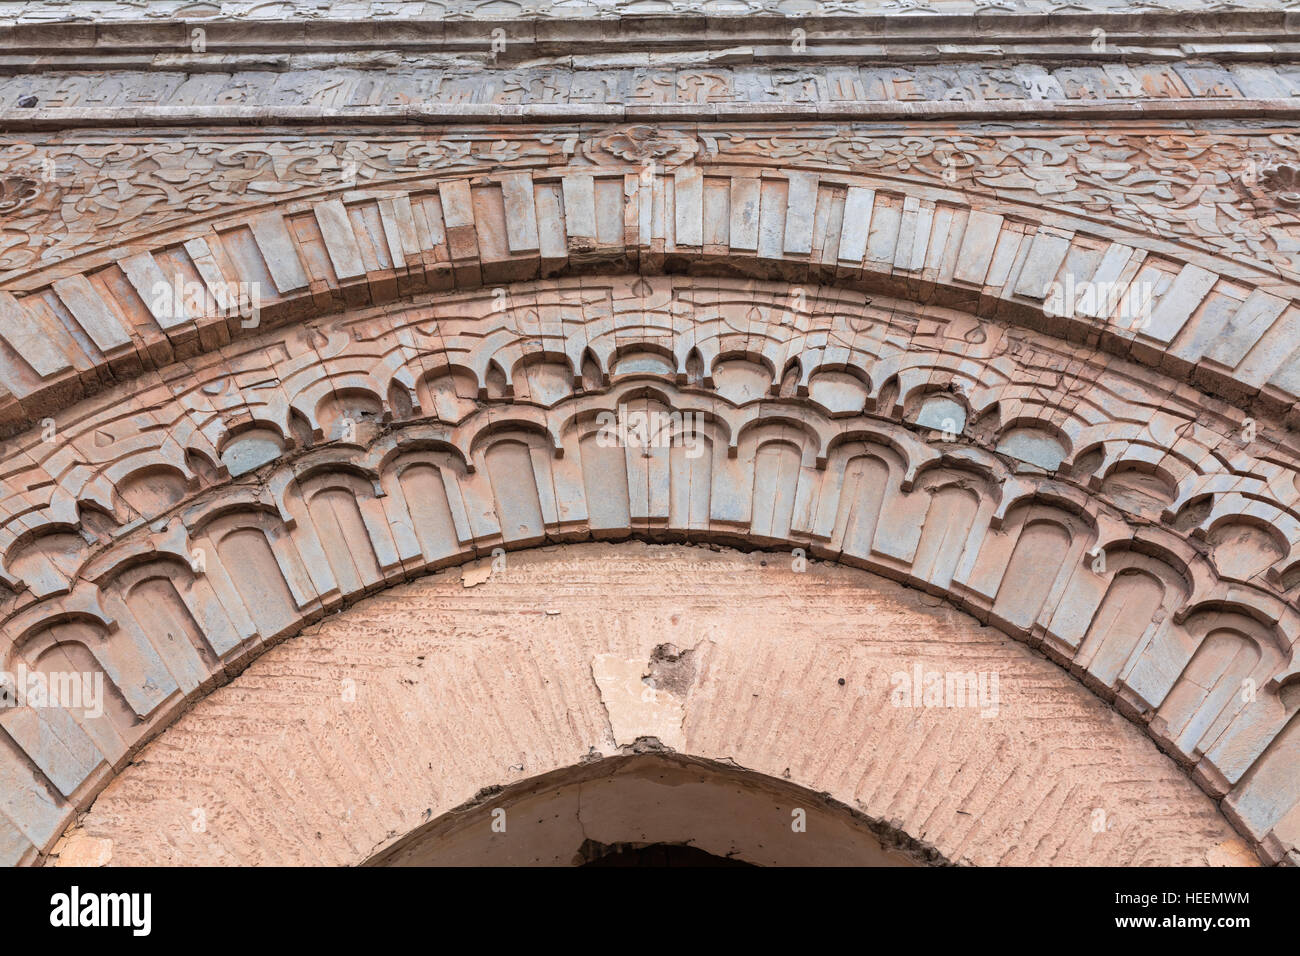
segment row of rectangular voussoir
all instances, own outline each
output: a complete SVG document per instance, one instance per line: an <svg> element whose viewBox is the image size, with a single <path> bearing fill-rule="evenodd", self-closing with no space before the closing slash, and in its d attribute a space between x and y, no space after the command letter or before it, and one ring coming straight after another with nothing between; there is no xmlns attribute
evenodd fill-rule
<svg viewBox="0 0 1300 956"><path fill-rule="evenodd" d="M246 224L252 243L223 244L222 237L236 231L238 226L188 240L174 251L188 266L183 276L175 266L167 268L152 251L135 252L94 273L65 276L21 300L6 292L0 298L0 417L7 421L23 421L81 397L87 379L98 383L112 378L101 374L102 367L131 371L164 365L194 350L192 341L198 333L204 347L216 347L228 341L230 326L243 322L238 296L257 282L259 299L288 297L306 289L309 280L297 244L282 214L274 211L253 216ZM341 280L351 277L348 233L326 231L330 252ZM212 317L198 314L186 285L196 274L218 313ZM331 225L331 213L343 211L340 203L326 204L317 212L322 224ZM227 334L200 334L224 324ZM269 277L273 290L261 290L263 278ZM187 353L175 351L188 343Z"/></svg>
<svg viewBox="0 0 1300 956"><path fill-rule="evenodd" d="M0 865L12 866L31 862L38 852L45 852L73 819L74 807L55 794L36 774L25 755L20 755L14 746L0 746Z"/></svg>
<svg viewBox="0 0 1300 956"><path fill-rule="evenodd" d="M535 199L532 178L527 174L506 174L494 182L501 205L503 229L496 229L476 207L474 189L468 178L441 182L435 193L419 197L405 194L347 204L338 199L315 204L312 211L335 278L342 285L368 286L374 295L391 294L394 279L411 275L427 277L436 270L450 270L458 284L473 286L485 279L513 280L536 276L539 250L538 203ZM359 237L352 211L364 208L375 216L377 228ZM434 288L445 287L448 283L441 278L427 282Z"/></svg>
<svg viewBox="0 0 1300 956"><path fill-rule="evenodd" d="M313 279L340 287L349 306L393 297L399 276L422 275L432 289L451 286L448 276L428 277L454 268L457 283L473 286L485 278L506 281L536 276L538 258L553 265L565 262L570 240L595 242L596 198L592 176L570 176L550 189L538 187L529 173L508 173L497 178L504 229L493 231L476 208L470 179L440 183L433 203L414 203L407 193L370 201L378 215L378 235L367 235L368 249L360 240L349 208L367 205L368 199L348 204L336 198L310 207L333 276L313 272L301 239L280 210L261 213L241 223L224 223L169 250L134 252L113 264L115 283L76 274L55 281L45 291L57 308L41 300L41 291L22 300L0 292L0 376L0 423L21 423L81 398L86 376L100 384L112 379L99 371L127 358L135 370L156 367L193 353L196 332L204 349L223 346L243 321L235 297L255 282L262 303L318 291ZM198 276L218 315L200 315L185 295L158 295L177 279ZM187 276L178 277L176 265L164 265L163 257L182 259ZM245 229L248 242L222 241ZM191 343L184 353L166 346Z"/></svg>
<svg viewBox="0 0 1300 956"><path fill-rule="evenodd" d="M196 334L207 348L216 347L230 340L228 334L200 335L212 327L242 322L238 290L249 282L229 252L213 253L221 238L215 234L191 239L180 245L189 265L218 309L213 317L198 314L190 301L187 276L169 273L151 251L136 252L91 275L76 274L53 281L49 287L20 300L8 293L0 293L0 340L23 363L0 362L0 383L22 401L54 384L62 385L67 401L80 396L79 375L101 379L96 369L122 361L132 369L158 367L174 361L182 347L193 353ZM271 275L277 297L305 288L306 280L293 243L279 214L263 214L248 223L261 260L256 269Z"/></svg>
<svg viewBox="0 0 1300 956"><path fill-rule="evenodd" d="M930 231L935 218L934 206L906 196L899 205L875 201L874 190L853 186L847 191L840 233L821 245L834 248L838 262L849 266L888 267L901 273L915 273L938 259ZM812 251L819 186L816 174L789 172L783 209L772 211L770 203L759 204L758 180L738 177L731 181L730 218L721 227L711 224L714 235L739 251L753 250L766 259L808 255ZM566 239L596 239L596 198L591 175L566 175L562 181L562 203L540 203L531 175L519 172L501 178L508 246L512 256L544 251L558 257ZM417 224L409 203L389 200L379 207L391 262L409 264L423 252L446 241L453 262L471 260L480 254L482 224L476 218L468 180L452 180L439 186L444 231ZM303 289L308 280L282 217L270 212L253 220L253 232L280 293ZM367 272L344 203L334 200L315 205L315 214L338 281L362 280ZM1002 217L974 212L953 271L958 280L981 282L995 265L994 250L1008 245L1001 240ZM693 169L675 174L674 248L704 246L704 188L702 171ZM1065 256L1069 238L1042 232L1028 249L1013 292L1039 299ZM139 289L163 279L147 253L127 261L128 276ZM171 329L185 318L155 315L162 327ZM105 326L104 314L85 308L92 326Z"/></svg>
<svg viewBox="0 0 1300 956"><path fill-rule="evenodd" d="M846 186L837 216L826 215L827 194L816 173L789 172L784 177L786 193L772 197L763 188L772 179L732 176L729 187L729 216L711 219L705 184L724 182L693 168L675 173L674 248L703 247L723 241L735 252L756 252L761 258L812 257L820 247L824 263L831 249L842 271L887 273L897 277L932 277L980 293L982 311L1002 312L999 301L1042 309L1058 283L1068 293L1067 270L1078 247L1098 242L1060 229L1016 223L997 213L938 205L909 196L884 196L868 186ZM1044 317L1044 326L1063 332L1073 319L1076 335L1091 340L1102 323L1116 340L1129 340L1131 353L1145 363L1186 374L1194 369L1199 381L1246 396L1266 388L1281 404L1292 405L1300 394L1300 338L1291 301L1261 289L1250 290L1245 298L1222 291L1229 285L1214 272L1192 263L1184 264L1152 302L1144 324L1135 329L1113 321L1131 287L1161 271L1145 263L1147 252L1112 240L1090 275L1074 275L1072 309L1066 316ZM1115 290L1110 294L1085 297L1085 288ZM838 235L816 234L838 221ZM1198 313L1210 301L1216 308Z"/></svg>
<svg viewBox="0 0 1300 956"><path fill-rule="evenodd" d="M994 291L1005 300L1042 306L1055 294L1067 315L1044 315L1043 323L1049 330L1094 341L1102 329L1116 340L1127 340L1130 355L1139 361L1235 397L1250 397L1263 390L1282 406L1294 407L1300 395L1300 314L1292 300L1258 288L1249 289L1197 264L1163 263L1177 272L1159 269L1145 251L1119 242L1109 242L1091 274L1070 276L1068 267L1081 237L1045 227L1010 235L1002 216L972 210L956 260L962 265L953 275L957 283L983 284L983 295ZM1124 316L1121 310L1146 305L1146 312L1136 316Z"/></svg>
<svg viewBox="0 0 1300 956"><path fill-rule="evenodd" d="M605 209L614 197L592 174L570 173L547 183L526 172L504 174L487 184L499 189L503 228L486 217L474 194L480 184L464 178L439 183L436 206L404 194L376 200L327 200L311 207L337 283L363 287L443 261L473 285L475 278L525 278L536 274L536 262L563 263L571 248L595 246L599 223L633 219L624 237L637 236L643 250L662 237L674 252L721 247L731 254L832 263L844 274L873 272L914 279L924 276L971 289L984 310L999 311L999 302L1039 309L1068 264L1081 236L1044 226L1035 227L976 209L958 209L862 186L823 182L819 174L791 171L780 177L708 176L694 167L673 173L669 200L665 176L642 188L634 175L617 197L637 209ZM1215 272L1186 263L1156 301L1145 329L1132 330L1110 322L1106 327L1148 363L1192 367L1226 387L1239 369L1237 390L1251 394L1265 388L1291 402L1300 390L1300 363L1290 361L1298 345L1284 317L1290 301L1262 290L1253 290L1224 322L1224 335L1206 335L1197 311L1221 283ZM139 345L139 331L82 274L56 280L51 289L78 326L80 342L44 334L51 317L33 317L21 301L0 294L0 337L32 370L10 371L0 383L19 399L51 379L87 365L79 351L100 351L106 360ZM260 262L247 271L269 276L278 297L300 294L313 282L300 241L279 211L258 214L247 222ZM202 318L159 304L152 291L168 277L151 252L140 252L117 262L162 333L179 335ZM1089 283L1123 287L1155 272L1143 250L1112 241L1090 276L1074 276L1076 288ZM208 237L185 242L185 253L219 305L231 283L250 281L248 276L228 276L230 253L215 255ZM1073 325L1085 337L1111 317L1083 303L1071 317L1044 317L1044 324ZM349 210L365 203L376 204L380 228L365 240L376 253L364 254Z"/></svg>
<svg viewBox="0 0 1300 956"><path fill-rule="evenodd" d="M696 248L723 247L731 254L754 254L765 260L788 260L851 277L865 273L884 274L913 282L943 275L949 280L959 264L951 261L956 208L923 199L830 180L815 172L789 171L780 176L712 176L693 169L676 172L673 179L672 233L665 245L678 253ZM643 246L657 236L641 233Z"/></svg>
<svg viewBox="0 0 1300 956"><path fill-rule="evenodd" d="M281 213L274 211L256 215L246 222L185 241L169 253L184 259L185 273L166 267L152 251L135 252L120 259L107 270L120 269L120 275L98 284L80 273L54 281L47 290L68 318L62 320L38 292L22 300L0 292L0 339L12 357L23 360L0 363L0 385L20 402L56 386L65 404L81 396L79 375L94 375L96 368L122 358L134 359L137 367L159 367L195 350L192 341L197 334L204 349L226 344L237 327L261 327L248 314L250 290L256 289L258 304L271 304L307 290L308 278L297 243ZM203 315L196 307L188 290L191 275L196 275L215 310L213 315ZM245 225L252 244L222 242ZM39 404L27 414L48 410ZM173 350L188 344L185 354Z"/></svg>
<svg viewBox="0 0 1300 956"><path fill-rule="evenodd" d="M726 185L726 176L706 176L692 168L674 174L673 236L668 247L678 250L724 244L732 252L755 252L763 259L806 258L810 265L836 265L841 275L881 274L904 279L928 278L970 288L987 300L1043 303L1068 260L1076 237L1071 233L1042 226L1033 231L1001 215L827 180L815 173L791 171L780 177L730 176L728 216L714 216L724 201L711 204L708 196ZM1092 279L1131 280L1124 268L1126 256L1109 255ZM1167 326L1174 317L1160 311L1154 321ZM1142 261L1138 251L1112 244ZM1183 298L1187 290L1180 287L1170 301ZM1086 318L1101 320L1107 316L1093 313Z"/></svg>
<svg viewBox="0 0 1300 956"><path fill-rule="evenodd" d="M598 245L598 223L620 223L633 209L624 202L621 180L617 185L618 209L611 206L612 190L598 189L592 174L569 174L545 182L526 172L505 173L485 182L457 179L441 182L434 194L378 199L378 210L385 247L383 251L394 268L415 272L433 263L450 267L460 285L526 279L550 272L567 261L572 250L586 253ZM363 281L368 274L350 210L340 199L314 205L314 213L336 277L342 282ZM620 227L617 240L605 244L624 249L624 230Z"/></svg>

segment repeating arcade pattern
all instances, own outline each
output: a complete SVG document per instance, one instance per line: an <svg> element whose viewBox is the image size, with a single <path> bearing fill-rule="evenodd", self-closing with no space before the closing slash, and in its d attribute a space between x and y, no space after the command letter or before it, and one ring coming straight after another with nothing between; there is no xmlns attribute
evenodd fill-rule
<svg viewBox="0 0 1300 956"><path fill-rule="evenodd" d="M103 677L103 709L20 704L0 710L0 862L39 862L104 787L185 708L306 624L392 584L503 549L596 539L706 542L805 554L866 569L934 594L1050 657L1143 730L1207 792L1265 862L1300 862L1300 344L1300 170L1292 0L1058 3L1053 0L541 0L14 2L0 2L3 143L0 166L0 671Z"/></svg>
<svg viewBox="0 0 1300 956"><path fill-rule="evenodd" d="M501 549L601 537L713 541L807 553L865 568L928 590L1046 652L1130 717L1188 770L1267 860L1296 859L1300 612L1300 485L1292 453L1243 438L1244 415L1128 361L970 315L840 290L716 278L588 276L429 296L255 335L124 385L52 419L50 441L33 432L11 443L15 463L3 502L5 669L102 671L112 704L102 714L19 707L0 715L0 833L10 862L47 850L79 809L186 705L273 643L341 605L416 575ZM610 420L647 440L610 441Z"/></svg>
<svg viewBox="0 0 1300 956"><path fill-rule="evenodd" d="M216 349L256 328L387 301L419 290L490 287L552 275L626 271L740 274L881 293L1039 329L1188 378L1202 389L1263 414L1292 414L1300 391L1300 355L1292 331L1298 314L1286 287L1162 240L1066 216L1035 214L1010 202L972 206L963 191L849 174L766 166L681 168L648 176L643 165L625 164L450 178L411 191L357 190L329 199L292 201L247 215L203 223L134 248L90 256L21 296L0 292L0 425L10 433L108 385ZM656 134L648 148L690 149L695 140ZM606 136L610 149L630 138L637 130ZM257 293L258 315L245 308L250 290Z"/></svg>

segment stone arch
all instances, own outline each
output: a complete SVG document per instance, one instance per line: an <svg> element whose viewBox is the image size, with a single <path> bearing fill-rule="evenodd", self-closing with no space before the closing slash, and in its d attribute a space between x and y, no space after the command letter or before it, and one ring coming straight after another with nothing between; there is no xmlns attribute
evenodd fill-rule
<svg viewBox="0 0 1300 956"><path fill-rule="evenodd" d="M296 486L287 496L286 507L295 517L300 534L309 528L315 531L313 549L323 555L341 592L351 594L379 588L384 582L384 570L392 565L394 550L388 520L382 516L382 505L376 497L373 482L348 470L322 470L294 481Z"/></svg>
<svg viewBox="0 0 1300 956"><path fill-rule="evenodd" d="M1179 753L1197 754L1209 749L1232 722L1237 713L1250 701L1255 684L1263 671L1276 671L1276 651L1261 624L1241 615L1203 610L1187 619L1187 631L1197 640L1180 676L1153 720L1153 725L1162 738L1173 740Z"/></svg>
<svg viewBox="0 0 1300 956"><path fill-rule="evenodd" d="M483 470L491 481L491 492L496 505L496 519L504 540L511 543L542 540L545 530L543 496L550 494L549 474L538 476L537 452L546 453L534 436L519 432L501 434L481 451Z"/></svg>
<svg viewBox="0 0 1300 956"><path fill-rule="evenodd" d="M684 809L677 801L695 790L703 800L720 792L699 774L727 765L725 786L774 827L790 828L791 807L804 807L820 853L847 839L851 852L902 863L1241 862L1245 846L1188 779L1160 771L1166 757L1058 668L1017 642L988 642L978 621L865 571L826 563L798 572L776 554L629 542L576 544L510 551L500 572L495 561L418 579L368 597L300 637L283 642L153 741L147 758L109 785L63 844L106 840L117 863L145 856L175 863L416 862L431 837L455 860L457 822L489 825L502 807L519 853L556 840L546 832L564 804L535 797L581 781L593 830L613 834L599 843L681 841L682 831L655 830L653 805L702 821L699 801ZM899 700L898 689L914 681L913 666L951 678L986 669L1001 675L1000 693L968 701ZM623 772L664 781L634 831L616 809L641 796L601 797L611 778ZM232 749L295 780L289 802L243 771ZM213 732L215 717L234 711L256 714L279 732L254 735ZM752 839L731 847L753 862L794 862L787 847L763 858ZM1100 836L1091 825L1095 805L1115 806L1113 830ZM1050 702L1064 698L1076 709L1075 721L1063 724ZM836 619L865 638L854 647L829 623ZM208 808L204 834L190 828L193 807ZM822 602L799 595L802 575L822 593ZM490 607L500 625L468 627ZM719 603L715 587L726 580L736 601ZM703 831L726 829L720 806ZM370 633L387 634L379 652L368 650ZM1101 737L1102 751L1068 743ZM599 568L607 582L593 590L590 575ZM284 694L285 681L302 680L298 694ZM720 852L702 830L702 848Z"/></svg>
<svg viewBox="0 0 1300 956"><path fill-rule="evenodd" d="M534 777L478 798L428 822L364 861L367 866L492 865L599 865L619 855L644 847L687 847L717 859L752 865L904 866L947 863L937 850L837 802L781 779L736 768L724 762L655 751L590 761ZM491 823L510 817L533 817L550 825L532 828L527 840L507 840Z"/></svg>
<svg viewBox="0 0 1300 956"><path fill-rule="evenodd" d="M1030 635L1048 625L1056 603L1075 571L1075 567L1087 544L1087 530L1077 518L1058 508L1035 502L1025 502L1013 508L1005 522L1006 539L999 551L1006 556L1005 570L1001 571L993 606L993 617L1012 633Z"/></svg>
<svg viewBox="0 0 1300 956"><path fill-rule="evenodd" d="M943 593L948 587L967 547L969 537L976 527L982 499L975 489L984 490L980 483L961 473L933 471L928 474L920 488L932 495L924 519L913 566L915 578L923 583L924 587Z"/></svg>
<svg viewBox="0 0 1300 956"><path fill-rule="evenodd" d="M183 692L188 694L215 683L222 669L219 663L241 641L230 627L207 580L178 559L170 557L138 563L118 572L103 590L105 606L123 626L135 629L141 639L152 643ZM145 629L144 622L162 626Z"/></svg>
<svg viewBox="0 0 1300 956"><path fill-rule="evenodd" d="M272 516L264 512L241 510L221 515L203 525L196 539L202 557L203 572L212 582L222 604L234 615L252 624L251 630L264 639L274 639L291 633L301 605L292 588L294 573L285 567L293 559L281 548L278 553L273 543L281 540L282 529Z"/></svg>
<svg viewBox="0 0 1300 956"><path fill-rule="evenodd" d="M1098 489L1088 473L1021 468L999 450L997 430L949 434L916 428L899 400L879 401L891 376L871 372L880 363L915 380L950 365L944 346L916 345L900 352L860 351L831 359L810 341L754 328L748 355L761 355L761 396L681 380L675 365L516 402L478 382L451 405L415 390L420 401L343 436L320 435L284 444L246 471L210 474L174 502L117 531L108 553L67 555L60 586L41 592L41 576L9 563L19 591L40 598L10 601L9 621L30 621L104 603L122 616L121 587L105 568L160 550L194 567L179 603L160 594L158 627L187 631L190 650L158 649L174 703L200 699L242 665L312 620L413 577L495 551L590 539L708 541L790 551L848 564L918 587L1042 650L1172 751L1214 797L1230 793L1283 727L1278 696L1300 620L1268 575L1225 579L1197 540L1241 515L1274 528L1279 568L1295 558L1287 512L1300 496L1284 465L1241 481L1216 468L1222 432L1235 428L1231 410L1187 406L1188 427L1170 432L1170 455L1202 463L1181 480L1215 502L1187 529L1150 525L1135 535L1131 521L1152 518L1152 509ZM1189 665L1204 638L1184 607L1240 597L1244 586L1277 633L1248 676L1260 687L1261 708L1218 709L1193 736L1178 702L1204 677ZM366 381L371 396L382 396L392 381L418 383L456 369L485 369L496 355L518 350L509 313L483 323L466 312L479 292L453 301L430 357L399 368L384 357L388 348L344 327L316 373L325 385ZM796 393L772 394L774 375L796 358L804 375L822 367L862 367L863 406L833 408ZM601 419L622 410L666 413L672 424L647 448L601 446ZM262 356L286 349L299 395L327 395L293 351L294 330L268 329ZM988 355L985 368L984 409L1019 388L1015 360ZM117 752L133 753L167 725L176 707L159 703L137 714L142 724ZM412 303L412 324L391 308L381 313L411 350L438 299ZM257 392L218 382L231 423L256 421ZM86 806L112 776L86 763L65 807ZM1136 446L1145 430L1112 401L1109 428ZM189 431L191 450L216 456L222 430L208 427L216 442ZM91 502L111 487L106 471L76 487ZM737 302L757 294L753 284L713 281ZM126 629L138 636L149 610L137 601ZM39 526L26 517L14 542L39 541ZM659 287L695 294L691 280L671 279ZM558 338L548 354L584 355ZM583 342L590 342L605 321L597 311ZM75 583L79 575L107 588L103 595ZM623 345L634 353L639 333L624 332ZM1245 833L1271 833L1238 820ZM1064 348L1045 336L1038 349ZM1016 424L1030 424L1022 401ZM1259 848L1283 845L1256 835ZM1111 567L1093 569L1101 552ZM1272 494L1276 512L1259 506Z"/></svg>
<svg viewBox="0 0 1300 956"><path fill-rule="evenodd" d="M838 501L829 545L832 550L838 549L842 554L865 559L871 555L879 523L887 501L892 498L891 477L897 485L901 470L897 455L880 446L866 443L848 443L837 447L828 478L833 482Z"/></svg>
<svg viewBox="0 0 1300 956"><path fill-rule="evenodd" d="M1090 622L1083 640L1074 652L1070 668L1100 694L1123 693L1125 677L1140 651L1159 638L1160 631L1168 626L1174 613L1180 609L1191 591L1185 568L1180 570L1168 555L1131 550L1108 552L1097 549L1102 563L1109 565L1110 580Z"/></svg>
<svg viewBox="0 0 1300 956"><path fill-rule="evenodd" d="M466 474L464 462L454 452L436 447L422 451L411 448L394 457L384 471L381 481L389 496L402 501L409 521L409 530L414 535L420 553L433 563L458 553L469 536L458 478Z"/></svg>
<svg viewBox="0 0 1300 956"><path fill-rule="evenodd" d="M737 547L847 565L909 586L1044 654L1169 752L1267 861L1296 860L1295 713L1300 643L1300 372L1300 228L1293 211L1299 154L1278 11L1144 11L1138 32L1173 49L1191 33L1233 35L1187 67L1079 42L1093 28L1129 31L1123 11L1081 12L1028 0L1002 25L1017 68L993 60L984 13L959 0L928 5L730 0L690 11L610 0L593 20L567 4L474 0L450 22L426 20L439 4L386 4L366 29L367 50L405 49L417 34L438 67L353 56L330 11L239 0L142 18L137 4L104 1L113 29L84 29L68 5L28 3L9 26L49 69L14 77L0 96L7 140L0 152L0 656L50 653L110 675L123 702L96 738L73 712L3 715L0 785L0 859L33 860L177 716L307 625L437 570L532 547L627 539ZM269 27L294 63L335 56L345 77L286 107L283 87L224 58ZM474 89L440 64L506 12L514 55L476 70ZM604 444L593 424L625 410L694 417L653 442ZM138 51L181 48L196 14L214 31L191 76ZM644 71L644 12L687 59ZM557 48L614 57L608 71L546 65ZM113 76L105 83L59 67L89 49ZM791 13L822 56L786 56ZM914 62L926 23L943 33L938 62ZM131 128L130 149L104 149L105 130ZM1242 121L1157 127L1165 116ZM907 779L889 781L913 807L924 801ZM275 123L265 138L244 126L253 113ZM575 754L562 754L547 771L572 772ZM736 67L733 44L755 53Z"/></svg>
<svg viewBox="0 0 1300 956"><path fill-rule="evenodd" d="M123 265L97 250L60 267L56 281L39 271L13 283L2 300L12 327L47 328L73 357L49 355L27 337L0 330L0 336L26 364L9 372L5 387L19 402L0 426L12 433L30 419L95 389L94 379L78 370L136 362L141 370L164 366L178 357L172 339L216 343L247 331L240 317L218 308L180 317L155 306L148 291L167 268L190 274L214 306L228 287L263 289L258 328L328 316L343 306L386 305L420 290L468 289L595 269L621 275L631 260L648 280L669 263L675 271L750 275L816 284L829 290L775 317L797 326L817 310L834 311L839 288L889 295L925 276L929 305L974 309L977 315L1030 328L1046 327L1073 341L1099 341L1102 348L1154 367L1190 364L1213 348L1212 331L1197 306L1213 300L1242 320L1231 362L1208 363L1199 371L1199 386L1236 403L1261 395L1272 413L1294 409L1297 396L1283 355L1262 368L1242 361L1284 317L1288 304L1262 276L1243 276L1240 267L1130 229L1091 236L1078 220L1047 207L989 211L983 198L915 183L882 184L837 169L810 173L771 164L716 175L720 194L758 177L765 184L759 203L786 224L786 242L771 248L752 245L742 224L719 219L723 242L704 245L697 234L703 212L699 189L659 194L673 237L656 240L648 223L613 240L597 256L586 255L575 213L591 202L594 181L617 183L624 213L636 216L645 197L617 166L579 174L561 169L487 174L472 191L467 178L435 176L422 185L313 200L304 211L277 205L155 235ZM1158 287L1151 325L1128 328L1079 310L1057 315L1047 303L1048 288L1085 262L1096 276L1113 274ZM868 200L860 223L841 217L821 220L805 215L801 204L822 200L840 204L853 192ZM734 329L745 329L753 307L700 296L689 305L708 309ZM498 243L506 195L528 210L508 245ZM559 204L538 203L556 175L566 184ZM481 369L500 378L495 388L508 389L511 369L489 360ZM816 261L807 249L817 226L819 247L836 251L832 262ZM540 330L553 320L546 307L521 306ZM910 234L915 242L911 255L877 256ZM636 302L657 303L658 289L648 281ZM443 226L446 214L462 221L455 239ZM1195 351L1173 349L1183 331ZM613 343L601 350L608 359L625 351ZM880 249L869 247L861 230L872 230ZM542 235L560 255L542 256ZM1042 223L1026 232L1023 221Z"/></svg>

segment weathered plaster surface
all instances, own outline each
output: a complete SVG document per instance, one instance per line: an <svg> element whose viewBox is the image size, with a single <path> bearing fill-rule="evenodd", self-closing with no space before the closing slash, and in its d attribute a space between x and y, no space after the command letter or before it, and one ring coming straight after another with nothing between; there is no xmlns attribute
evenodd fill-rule
<svg viewBox="0 0 1300 956"><path fill-rule="evenodd" d="M917 841L945 860L967 864L1193 864L1249 862L1249 850L1205 795L1139 732L1048 659L932 598L860 571L817 562L796 573L789 555L628 543L572 545L509 554L489 580L466 590L456 569L369 598L271 650L225 687L203 699L116 778L67 840L73 849L110 840L113 864L358 863L483 792L480 806L499 788L603 757L664 749L742 768L824 795ZM923 671L998 674L996 713L971 701L899 707L894 674ZM529 862L557 839L568 854L582 841L560 840L526 800L508 800L501 850L511 862ZM601 843L656 842L654 818L602 801L585 785L587 837ZM697 838L728 824L734 805L702 801ZM473 854L492 834L490 810L484 809L468 839ZM825 853L828 830L810 818L806 854ZM792 833L790 806L778 804L780 827L756 819L754 831Z"/></svg>
<svg viewBox="0 0 1300 956"><path fill-rule="evenodd" d="M956 862L1300 862L1300 443L1300 47L1290 3L1095 2L1086 10L1038 0L744 0L692 3L158 2L0 3L0 660L4 669L99 676L107 709L24 705L0 710L0 861L58 862L363 861L378 851L436 852L407 833L453 833L454 809L489 786L558 806L598 778L618 788L618 766L580 765L585 756L669 747L707 789L725 758L864 813L867 855L923 845ZM854 637L848 571L783 572L731 556L732 578L692 591L695 552L636 617L607 586L637 593L619 563L588 565L593 540L626 538L753 547L870 570L944 601L951 651L1040 675L1014 716L968 724L928 711L909 723L849 695L917 630L913 607L881 635ZM465 695L397 707L408 686L373 676L408 673L416 642L432 640ZM695 446L602 440L598 421L624 415L692 415ZM598 587L571 593L544 568L513 552L563 544ZM927 780L979 773L988 805L936 804ZM529 612L527 629L495 640L486 594ZM1056 774L1013 794L989 781L1036 759ZM519 861L573 858L572 834L529 842ZM398 696L345 709L332 697L342 679ZM419 635L400 635L399 600L438 604ZM361 782L345 766L373 746L389 761ZM640 784L618 792L650 813L665 804ZM417 719L445 749L403 748ZM1099 808L1126 839L1078 829ZM454 582L403 583L472 561ZM753 852L715 828L718 854ZM220 824L192 830L196 807ZM285 708L274 735L261 717Z"/></svg>

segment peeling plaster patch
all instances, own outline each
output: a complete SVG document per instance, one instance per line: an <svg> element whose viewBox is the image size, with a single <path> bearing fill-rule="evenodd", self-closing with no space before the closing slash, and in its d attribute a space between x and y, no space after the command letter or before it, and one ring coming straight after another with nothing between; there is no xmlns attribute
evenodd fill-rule
<svg viewBox="0 0 1300 956"><path fill-rule="evenodd" d="M477 566L467 566L462 569L462 583L465 588L471 588L483 583L491 578L493 571L492 563L485 563Z"/></svg>
<svg viewBox="0 0 1300 956"><path fill-rule="evenodd" d="M70 836L60 851L55 865L61 867L99 867L107 865L112 857L112 840L87 836L83 834L75 834Z"/></svg>
<svg viewBox="0 0 1300 956"><path fill-rule="evenodd" d="M652 677L654 657L649 672L644 658L627 658L617 654L601 654L592 659L592 672L608 715L615 744L620 747L631 746L640 738L654 737L665 747L677 750L685 749L682 725L685 714L685 695L656 686Z"/></svg>
<svg viewBox="0 0 1300 956"><path fill-rule="evenodd" d="M1258 865L1258 859L1255 853L1240 839L1231 839L1218 844L1207 851L1205 855L1207 865L1216 867L1231 866L1251 866Z"/></svg>

